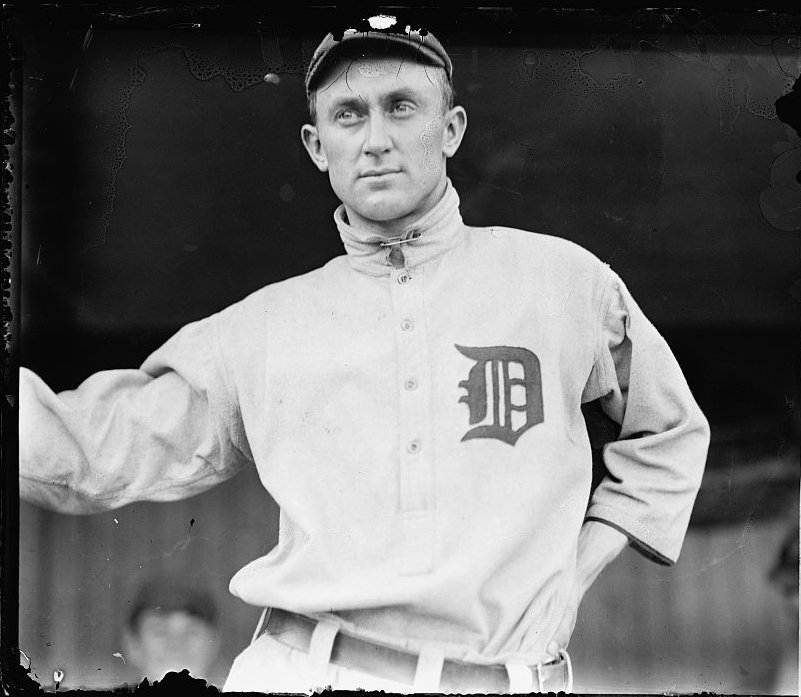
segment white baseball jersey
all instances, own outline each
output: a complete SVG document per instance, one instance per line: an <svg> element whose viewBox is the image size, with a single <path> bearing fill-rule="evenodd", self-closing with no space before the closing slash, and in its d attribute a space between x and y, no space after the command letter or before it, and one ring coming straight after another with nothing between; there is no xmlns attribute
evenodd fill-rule
<svg viewBox="0 0 801 697"><path fill-rule="evenodd" d="M96 373L74 390L55 395L30 370L21 372L21 490L24 497L67 512L88 512L143 499L163 501L193 495L252 465L282 510L277 548L241 569L231 581L231 591L248 603L314 615L335 612L354 632L411 648L434 641L451 656L481 663L541 660L564 611L575 576L578 532L586 518L604 521L625 532L639 550L668 564L676 560L702 474L709 438L708 427L669 349L611 270L583 248L558 238L507 228L469 228L461 221L458 195L449 183L445 197L408 231L402 248L406 266L394 267L379 239L349 225L340 206L334 216L347 252L313 272L266 287L217 314L184 327L138 369ZM609 475L591 495L591 449L580 405L596 398L622 428L619 439L604 448Z"/></svg>

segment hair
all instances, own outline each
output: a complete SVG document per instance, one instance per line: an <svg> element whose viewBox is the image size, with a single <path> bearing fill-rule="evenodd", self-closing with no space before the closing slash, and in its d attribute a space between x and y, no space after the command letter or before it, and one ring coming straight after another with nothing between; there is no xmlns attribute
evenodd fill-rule
<svg viewBox="0 0 801 697"><path fill-rule="evenodd" d="M446 70L443 67L424 65L424 68L428 77L435 85L439 87L442 97L441 106L441 110L443 114L449 110L454 106L455 96L455 91ZM317 85L309 91L307 101L309 114L312 124L316 124L317 120L316 98L317 92L317 88L323 81L325 74L316 79Z"/></svg>

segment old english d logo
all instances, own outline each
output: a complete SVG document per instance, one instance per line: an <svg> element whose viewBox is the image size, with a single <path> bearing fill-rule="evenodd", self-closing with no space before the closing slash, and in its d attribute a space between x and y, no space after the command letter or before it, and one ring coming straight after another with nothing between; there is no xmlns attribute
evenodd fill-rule
<svg viewBox="0 0 801 697"><path fill-rule="evenodd" d="M461 440L480 438L495 438L514 446L523 433L544 420L540 366L539 360L534 353L524 348L504 346L486 347L469 347L454 345L462 355L476 362L469 372L468 379L459 382L459 386L467 391L458 401L469 406L469 425L481 424L467 431ZM516 364L515 372L520 373L522 368L522 377L510 377L510 366ZM520 390L512 391L515 386L523 387L524 402L519 404ZM513 418L513 412L520 412L520 417ZM519 423L515 429L513 421ZM490 404L492 412L489 420Z"/></svg>

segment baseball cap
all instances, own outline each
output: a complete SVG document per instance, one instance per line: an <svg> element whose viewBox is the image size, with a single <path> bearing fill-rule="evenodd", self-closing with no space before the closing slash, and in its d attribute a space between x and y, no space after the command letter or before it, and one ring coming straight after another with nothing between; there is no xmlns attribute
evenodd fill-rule
<svg viewBox="0 0 801 697"><path fill-rule="evenodd" d="M387 52L400 50L412 56L419 62L445 69L449 79L452 79L453 66L450 57L438 39L430 32L425 33L407 28L407 30L370 30L360 31L348 29L339 37L335 37L333 33L329 33L316 48L309 65L305 81L307 94L312 92L318 80L337 59L346 55L367 55L367 50L371 51L371 55L379 55L382 49Z"/></svg>

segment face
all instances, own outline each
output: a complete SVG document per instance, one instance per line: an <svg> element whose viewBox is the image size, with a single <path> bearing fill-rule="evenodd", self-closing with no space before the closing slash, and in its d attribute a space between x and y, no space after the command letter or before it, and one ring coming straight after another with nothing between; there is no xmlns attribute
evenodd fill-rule
<svg viewBox="0 0 801 697"><path fill-rule="evenodd" d="M135 633L129 635L126 642L130 660L151 680L159 680L169 671L179 672L185 668L195 677L203 676L213 661L218 651L217 636L216 630L202 619L183 611L165 612L147 611L141 615Z"/></svg>
<svg viewBox="0 0 801 697"><path fill-rule="evenodd" d="M445 112L441 87L429 76L435 69L406 59L396 58L356 59L336 65L316 92L317 124L304 126L302 130L303 141L312 159L321 171L327 172L334 192L343 203L351 223L367 222L390 228L415 219L434 206L445 189L445 163L457 150L466 126L466 114L460 106Z"/></svg>

